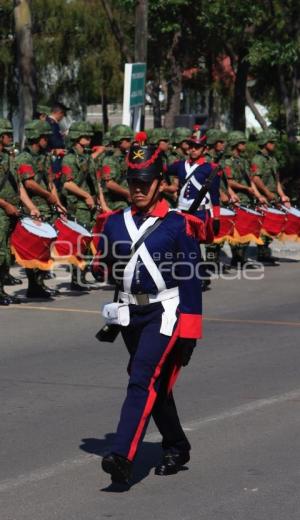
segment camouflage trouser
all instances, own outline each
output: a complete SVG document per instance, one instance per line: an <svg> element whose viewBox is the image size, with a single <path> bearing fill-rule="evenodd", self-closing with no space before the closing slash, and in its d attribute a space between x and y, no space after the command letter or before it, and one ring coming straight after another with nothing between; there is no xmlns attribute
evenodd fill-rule
<svg viewBox="0 0 300 520"><path fill-rule="evenodd" d="M7 216L2 214L0 217L0 266L4 266L9 267L11 263L11 253L9 243L9 239L12 229L12 224L11 219Z"/></svg>
<svg viewBox="0 0 300 520"><path fill-rule="evenodd" d="M257 248L257 259L260 260L265 260L271 257L271 251L270 244L271 244L273 240L271 237L264 236L262 237L264 244L262 245L258 245Z"/></svg>

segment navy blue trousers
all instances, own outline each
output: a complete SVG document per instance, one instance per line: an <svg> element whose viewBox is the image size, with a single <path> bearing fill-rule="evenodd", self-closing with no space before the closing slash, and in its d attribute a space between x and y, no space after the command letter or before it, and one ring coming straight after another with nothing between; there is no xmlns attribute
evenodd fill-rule
<svg viewBox="0 0 300 520"><path fill-rule="evenodd" d="M128 368L129 380L126 397L122 407L121 414L113 446L112 451L127 458L132 461L144 436L150 417L152 416L162 436L162 446L164 450L171 449L182 451L190 450L190 445L184 433L179 420L173 395L171 391L170 383L176 362L178 364L178 352L176 348L176 342L178 335L176 323L171 337L160 334L161 319L163 308L161 303L145 306L130 305L131 322L129 326L122 329L122 335L130 355L130 360Z"/></svg>

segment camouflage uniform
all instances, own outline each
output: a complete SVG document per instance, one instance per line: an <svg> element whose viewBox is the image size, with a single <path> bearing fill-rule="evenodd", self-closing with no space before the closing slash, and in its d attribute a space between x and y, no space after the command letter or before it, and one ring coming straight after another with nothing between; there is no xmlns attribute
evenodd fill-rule
<svg viewBox="0 0 300 520"><path fill-rule="evenodd" d="M7 202L15 206L20 206L19 186L19 182L14 170L12 158L8 152L4 151L0 153L0 198L4 199ZM11 256L9 244L9 238L11 231L14 226L14 221L6 213L4 209L0 207L0 266L10 266Z"/></svg>
<svg viewBox="0 0 300 520"><path fill-rule="evenodd" d="M173 147L169 153L167 154L168 158L168 166L179 160L187 159L187 155L184 152L180 146L184 141L188 141L191 136L191 129L184 127L177 127L172 133L171 140Z"/></svg>
<svg viewBox="0 0 300 520"><path fill-rule="evenodd" d="M230 152L227 156L224 162L227 172L227 177L246 187L251 187L251 179L249 175L250 169L250 165L248 160L242 154L238 155L233 154L234 147L241 143L246 143L247 139L244 133L239 131L234 131L228 134L228 144L230 148ZM241 244L231 245L232 255L232 259L231 266L243 265L246 261L246 253L249 243L239 243ZM253 198L248 192L234 188L234 191L238 192L238 194L241 204L245 206L253 204Z"/></svg>
<svg viewBox="0 0 300 520"><path fill-rule="evenodd" d="M95 162L91 156L90 152L79 153L73 146L65 156L62 163L62 184L72 181L83 190L91 195L96 200L99 195L96 166ZM62 192L67 202L67 209L78 222L90 231L95 221L95 209L91 210L87 205L84 199L75 195L63 187ZM88 136L94 135L92 129L88 123L73 123L70 128L69 135L70 139L75 141L83 135Z"/></svg>
<svg viewBox="0 0 300 520"><path fill-rule="evenodd" d="M214 147L218 141L225 141L225 133L219 130L215 129L211 129L207 131L206 137L207 135L206 143L208 148L204 154L205 159L209 163L219 164L224 165L223 153L218 153ZM206 256L206 260L216 263L220 268L220 261L221 245L212 243L205 246ZM221 176L220 183L220 188L227 192L228 188L228 182L225 173ZM207 280L206 286L210 285Z"/></svg>
<svg viewBox="0 0 300 520"><path fill-rule="evenodd" d="M116 125L111 129L110 138L113 143L114 147L113 151L110 150L106 153L101 161L101 186L105 200L111 210L116 210L126 208L128 205L127 199L107 187L107 182L111 180L126 190L128 190L128 186L126 178L127 168L126 158L127 154L120 149L118 145L123 139L133 139L133 131L127 125Z"/></svg>
<svg viewBox="0 0 300 520"><path fill-rule="evenodd" d="M42 188L50 194L51 190L52 177L51 160L50 155L45 151L41 150L37 152L33 148L33 143L37 143L42 136L46 137L52 134L51 128L48 122L39 120L33 120L25 126L25 133L28 143L25 149L15 158L15 166L18 177L20 181L24 186L30 198L39 211L42 218L52 224L55 217L54 208L46 199L29 188L26 187L26 181L33 180ZM32 269L25 268L29 283L27 293L28 298L48 298L59 294L58 290L48 288L43 282L47 275L47 272L36 268Z"/></svg>
<svg viewBox="0 0 300 520"><path fill-rule="evenodd" d="M259 150L253 158L251 164L251 175L260 177L263 182L268 189L270 191L276 194L275 203L280 201L280 198L277 192L277 184L280 180L278 170L279 166L276 157L266 151ZM257 246L257 261L271 261L271 252L270 245L272 241L272 238L266 236L262 237L264 244ZM258 140L258 144L262 147L268 142L276 142L277 140L275 131L267 130L260 133Z"/></svg>

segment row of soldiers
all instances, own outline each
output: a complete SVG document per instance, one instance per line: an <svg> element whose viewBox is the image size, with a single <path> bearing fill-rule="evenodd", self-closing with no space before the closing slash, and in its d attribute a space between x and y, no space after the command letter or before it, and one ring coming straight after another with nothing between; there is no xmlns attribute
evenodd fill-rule
<svg viewBox="0 0 300 520"><path fill-rule="evenodd" d="M95 132L89 122L73 122L68 133L69 149L55 154L49 145L53 135L53 129L47 120L41 118L26 124L26 148L15 156L13 145L13 131L11 123L6 120L0 120L0 304L18 303L18 298L7 295L3 285L20 283L8 273L11 262L9 238L22 209L34 218L42 218L52 223L58 212L70 215L92 232L98 210L105 213L126 207L131 202L126 178L127 164L126 160L128 152L135 139L157 146L163 153L166 171L174 163L182 161L189 163L191 142L198 141L200 149L197 160L221 164L224 169L220 194L223 204L251 204L257 201L262 204L282 202L289 205L289 199L284 193L279 179L277 162L274 156L276 136L273 131L261 132L258 142L259 149L250 166L245 156L246 136L240 132L232 132L227 135L211 128L205 135L199 135L199 129L177 128L172 133L162 128L134 136L132 129L125 125L115 125L102 143L97 143L92 147ZM27 269L28 284L27 297L32 298L49 298L58 292L45 286L45 280L49 275L36 269ZM81 291L87 289L85 272L73 268L71 286L72 290ZM165 196L172 206L176 206L180 185L174 177L170 181L170 189L166 190ZM246 244L233 248L232 266L243 265L245 258ZM258 260L267 263L273 263L267 238L264 245L259 247ZM219 246L212 246L207 251L208 259L218 259Z"/></svg>

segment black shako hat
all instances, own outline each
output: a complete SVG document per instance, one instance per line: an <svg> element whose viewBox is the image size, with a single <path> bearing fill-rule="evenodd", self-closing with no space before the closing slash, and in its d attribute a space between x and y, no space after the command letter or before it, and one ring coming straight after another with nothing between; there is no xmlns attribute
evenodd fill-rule
<svg viewBox="0 0 300 520"><path fill-rule="evenodd" d="M164 168L161 150L155 146L134 144L130 149L127 159L127 181L137 180L150 183L155 179L163 180L164 174Z"/></svg>

